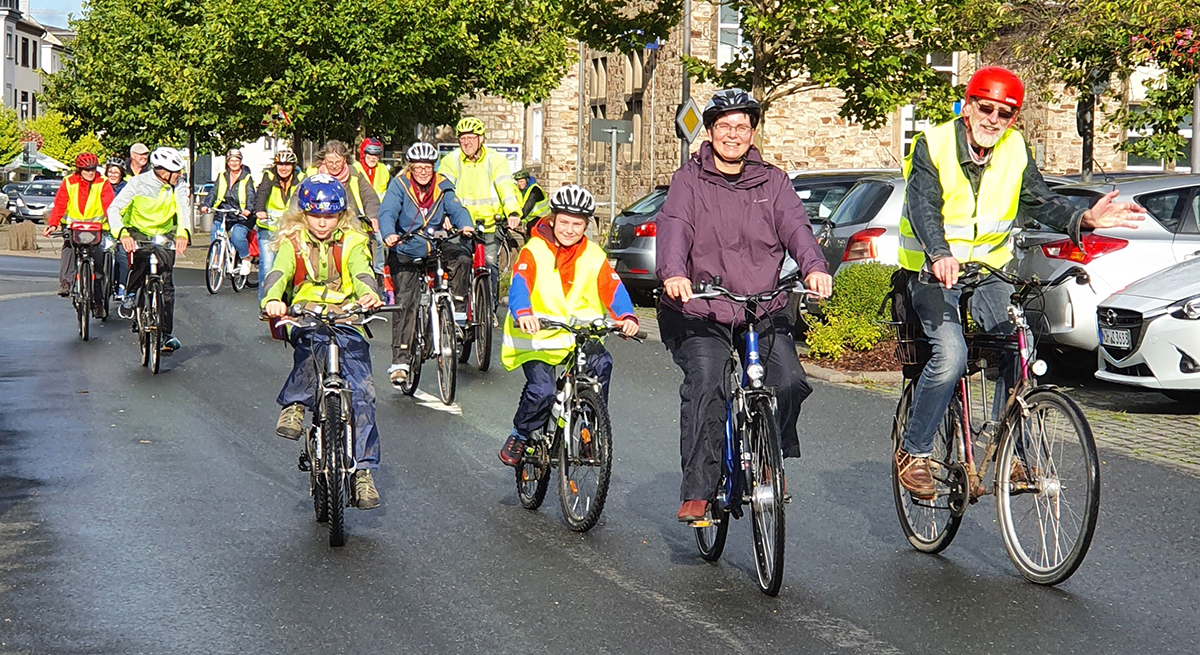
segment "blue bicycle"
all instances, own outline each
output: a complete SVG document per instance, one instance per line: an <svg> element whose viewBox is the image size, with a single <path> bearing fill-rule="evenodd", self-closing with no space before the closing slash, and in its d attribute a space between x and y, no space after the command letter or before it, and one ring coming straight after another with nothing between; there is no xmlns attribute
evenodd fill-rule
<svg viewBox="0 0 1200 655"><path fill-rule="evenodd" d="M728 388L732 390L728 401L722 474L706 516L692 524L700 554L706 561L717 561L723 552L730 520L741 518L744 506L749 504L753 522L755 561L759 589L766 594L774 597L781 589L785 546L785 476L782 461L775 389L764 386L765 366L759 352L759 336L754 327L759 308L784 293L793 292L802 298L817 295L798 286L797 275L783 278L776 289L749 296L734 293L720 286L721 278L695 285L693 298L725 298L743 304L746 320L743 366L740 371L736 364L737 353L731 328Z"/></svg>

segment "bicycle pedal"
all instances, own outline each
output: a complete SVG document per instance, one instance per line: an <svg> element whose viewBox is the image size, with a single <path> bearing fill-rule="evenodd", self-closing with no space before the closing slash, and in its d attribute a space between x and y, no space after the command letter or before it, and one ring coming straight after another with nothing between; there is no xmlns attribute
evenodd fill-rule
<svg viewBox="0 0 1200 655"><path fill-rule="evenodd" d="M304 472L308 472L312 470L311 461L307 453L300 453L298 461L298 470Z"/></svg>
<svg viewBox="0 0 1200 655"><path fill-rule="evenodd" d="M703 528L712 527L720 522L719 520L711 519L701 519L690 522L690 526L694 528Z"/></svg>
<svg viewBox="0 0 1200 655"><path fill-rule="evenodd" d="M783 501L785 504L789 504L792 502L793 498L792 494L788 493L784 493L783 497Z"/></svg>

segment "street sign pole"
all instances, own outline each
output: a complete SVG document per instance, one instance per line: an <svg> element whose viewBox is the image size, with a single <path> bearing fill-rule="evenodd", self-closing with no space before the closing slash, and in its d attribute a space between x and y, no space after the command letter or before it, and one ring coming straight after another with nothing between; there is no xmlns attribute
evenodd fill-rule
<svg viewBox="0 0 1200 655"><path fill-rule="evenodd" d="M610 210L610 225L615 219L617 201L616 196L617 168L617 154L618 144L622 142L629 144L633 144L633 122L625 121L598 119L592 119L589 124L589 140L593 142L607 142L610 146L610 189L609 200Z"/></svg>
<svg viewBox="0 0 1200 655"><path fill-rule="evenodd" d="M615 208L617 204L616 197L616 180L617 176L616 172L617 156L617 141L619 130L615 128L606 130L610 135L610 221L608 225L610 228L615 220Z"/></svg>

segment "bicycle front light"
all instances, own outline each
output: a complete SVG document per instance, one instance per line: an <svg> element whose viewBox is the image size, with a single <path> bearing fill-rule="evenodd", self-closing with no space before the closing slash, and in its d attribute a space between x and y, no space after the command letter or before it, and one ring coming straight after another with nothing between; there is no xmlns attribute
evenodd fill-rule
<svg viewBox="0 0 1200 655"><path fill-rule="evenodd" d="M765 370L761 364L756 363L749 365L746 369L746 374L749 380L756 382L760 381L764 378Z"/></svg>

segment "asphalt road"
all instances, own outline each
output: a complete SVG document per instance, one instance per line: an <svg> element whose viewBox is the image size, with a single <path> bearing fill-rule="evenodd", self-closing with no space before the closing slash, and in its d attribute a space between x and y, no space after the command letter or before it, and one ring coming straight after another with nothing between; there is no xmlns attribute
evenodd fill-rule
<svg viewBox="0 0 1200 655"><path fill-rule="evenodd" d="M543 510L529 513L517 504L511 471L496 460L522 383L519 374L463 372L460 379L461 414L402 396L385 383L386 340L374 339L384 466L377 478L384 506L373 512L348 511L349 542L335 550L313 520L306 479L295 467L298 446L273 436L276 393L290 367L291 353L267 337L249 292L208 296L197 273L181 270L176 332L184 344L156 378L138 366L135 340L122 320L96 327L93 342L79 342L69 302L51 296L56 261L0 258L0 653L471 653L1136 653L1194 653L1200 633L1196 478L1104 451L1102 512L1091 554L1074 577L1055 589L1023 582L1004 554L990 497L971 509L954 544L941 557L916 553L904 541L892 504L887 461L893 400L869 391L817 383L800 422L806 457L790 464L786 579L779 598L764 597L755 589L749 521L734 523L724 558L717 566L700 561L689 530L678 524L677 371L659 344L612 343L617 365L612 397L616 457L610 498L600 525L582 537L563 527L553 486Z"/></svg>

